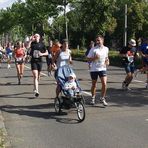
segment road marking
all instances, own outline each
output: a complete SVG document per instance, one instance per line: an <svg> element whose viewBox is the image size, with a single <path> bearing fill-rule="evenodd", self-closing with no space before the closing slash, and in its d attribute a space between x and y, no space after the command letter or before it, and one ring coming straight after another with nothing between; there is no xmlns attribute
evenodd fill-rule
<svg viewBox="0 0 148 148"><path fill-rule="evenodd" d="M91 93L84 91L81 92L85 94L86 94L90 96L91 96ZM48 77L48 75L47 74L40 72L42 73L40 74ZM28 69L32 69L30 67L25 65L25 67ZM56 84L56 83L55 82L55 84Z"/></svg>
<svg viewBox="0 0 148 148"><path fill-rule="evenodd" d="M85 94L86 94L90 96L91 96L91 93L84 91L81 92Z"/></svg>
<svg viewBox="0 0 148 148"><path fill-rule="evenodd" d="M48 75L44 73L40 72L42 73L40 74L48 77ZM31 69L31 68L25 65L25 66L27 69Z"/></svg>
<svg viewBox="0 0 148 148"><path fill-rule="evenodd" d="M139 83L144 83L144 81L136 80L132 80Z"/></svg>
<svg viewBox="0 0 148 148"><path fill-rule="evenodd" d="M148 119L144 119L147 121L148 121Z"/></svg>
<svg viewBox="0 0 148 148"><path fill-rule="evenodd" d="M81 92L87 95L91 96L91 93L89 92L83 91ZM132 80L139 83L144 83L144 81L136 80ZM41 72L41 75L49 77L48 76L48 75L44 73ZM25 65L25 67L28 69L32 69L30 67ZM147 120L148 120L148 119L147 118Z"/></svg>

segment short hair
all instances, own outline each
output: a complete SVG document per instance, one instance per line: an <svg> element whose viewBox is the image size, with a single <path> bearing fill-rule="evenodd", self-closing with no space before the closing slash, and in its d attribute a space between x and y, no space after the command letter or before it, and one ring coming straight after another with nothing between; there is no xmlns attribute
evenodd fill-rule
<svg viewBox="0 0 148 148"><path fill-rule="evenodd" d="M68 43L68 39L63 39L62 41L62 45L64 43Z"/></svg>
<svg viewBox="0 0 148 148"><path fill-rule="evenodd" d="M104 39L104 36L100 34L99 33L96 37L96 38L100 37L100 38Z"/></svg>

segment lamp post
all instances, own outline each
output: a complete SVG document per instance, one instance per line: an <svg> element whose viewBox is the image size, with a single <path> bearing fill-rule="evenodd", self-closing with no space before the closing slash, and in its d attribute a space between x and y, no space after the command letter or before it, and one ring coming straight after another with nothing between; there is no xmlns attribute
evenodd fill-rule
<svg viewBox="0 0 148 148"><path fill-rule="evenodd" d="M125 20L124 33L124 46L128 45L127 44L127 4L125 4Z"/></svg>
<svg viewBox="0 0 148 148"><path fill-rule="evenodd" d="M68 3L67 4L67 0L64 0L64 12L65 26L65 36L67 40L69 39L68 34L68 25L66 11L66 7Z"/></svg>

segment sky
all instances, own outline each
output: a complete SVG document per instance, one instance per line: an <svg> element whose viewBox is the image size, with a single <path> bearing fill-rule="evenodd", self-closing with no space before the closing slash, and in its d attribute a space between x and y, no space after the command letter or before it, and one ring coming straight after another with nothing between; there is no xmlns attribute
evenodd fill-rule
<svg viewBox="0 0 148 148"><path fill-rule="evenodd" d="M9 7L17 0L0 0L0 9L3 9L1 8L6 9L4 8Z"/></svg>

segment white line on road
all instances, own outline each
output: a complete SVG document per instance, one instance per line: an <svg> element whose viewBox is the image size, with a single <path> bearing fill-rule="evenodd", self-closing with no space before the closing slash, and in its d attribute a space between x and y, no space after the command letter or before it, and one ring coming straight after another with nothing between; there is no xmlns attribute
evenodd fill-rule
<svg viewBox="0 0 148 148"><path fill-rule="evenodd" d="M84 91L81 92L85 94L86 94L90 96L91 96L91 93ZM40 72L42 73L40 74L48 77L48 75L44 73ZM32 69L30 67L25 65L25 67L28 69Z"/></svg>
<svg viewBox="0 0 148 148"><path fill-rule="evenodd" d="M82 91L82 93L87 95L91 96L91 93L90 92ZM145 82L143 81L137 80L133 80L134 82L143 83ZM41 72L41 75L48 77L48 75L44 73ZM28 69L32 69L30 67L25 65L25 67Z"/></svg>
<svg viewBox="0 0 148 148"><path fill-rule="evenodd" d="M42 73L40 74L48 77L48 75L44 73L40 72ZM31 68L25 65L25 66L27 69L31 69Z"/></svg>
<svg viewBox="0 0 148 148"><path fill-rule="evenodd" d="M85 94L86 94L90 96L91 96L91 93L84 91L81 92Z"/></svg>
<svg viewBox="0 0 148 148"><path fill-rule="evenodd" d="M143 83L145 82L143 81L137 80L133 80L134 82Z"/></svg>

